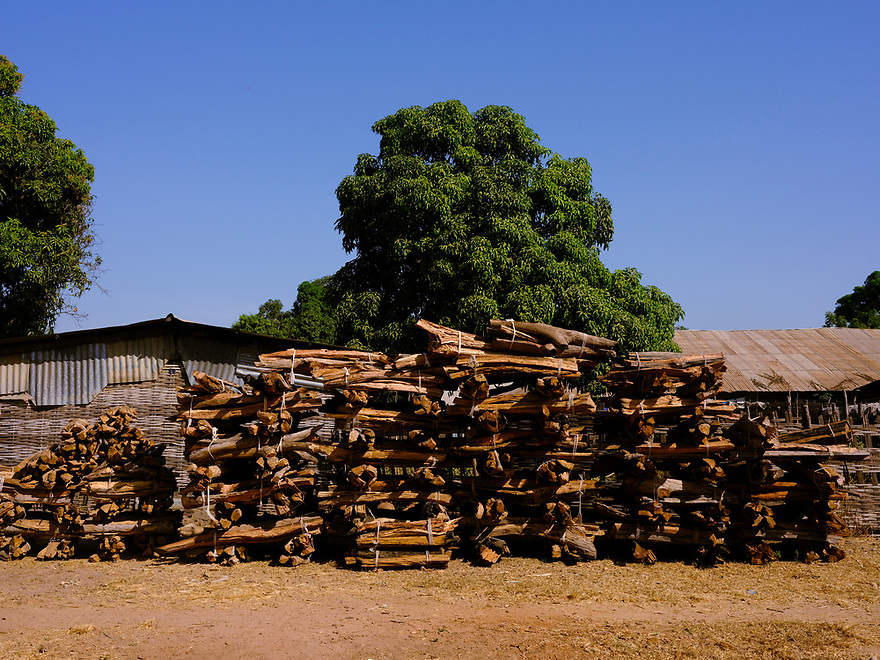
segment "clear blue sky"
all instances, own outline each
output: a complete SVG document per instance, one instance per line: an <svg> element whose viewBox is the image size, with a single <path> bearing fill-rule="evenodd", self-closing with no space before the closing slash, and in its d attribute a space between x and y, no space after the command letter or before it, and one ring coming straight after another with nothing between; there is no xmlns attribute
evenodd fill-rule
<svg viewBox="0 0 880 660"><path fill-rule="evenodd" d="M616 237L603 259L610 268L634 267L683 306L690 329L817 328L836 300L880 267L880 74L880 2L456 2L100 2L43 0L5 3L0 48L26 76L20 98L47 111L96 167L94 219L105 271L97 288L77 301L86 321L60 320L57 331L132 323L172 313L187 320L226 326L272 297L291 305L299 282L333 273L347 259L334 226L338 211L334 190L361 153L379 151L372 123L402 107L458 98L472 111L491 104L511 106L541 137L543 145L566 157L584 156L593 165L595 189L611 199Z"/></svg>

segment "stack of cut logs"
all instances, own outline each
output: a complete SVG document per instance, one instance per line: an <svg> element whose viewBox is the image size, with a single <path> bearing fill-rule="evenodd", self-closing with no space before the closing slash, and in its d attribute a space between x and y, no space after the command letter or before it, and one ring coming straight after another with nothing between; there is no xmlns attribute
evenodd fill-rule
<svg viewBox="0 0 880 660"><path fill-rule="evenodd" d="M10 558L19 558L28 552L30 543L37 540L44 545L37 555L38 559L63 559L72 557L78 540L84 537L99 538L99 544L93 560L116 559L128 548L146 552L173 533L176 527L175 516L170 513L175 487L173 472L164 466L163 447L145 437L133 423L137 413L127 405L105 411L94 424L82 419L71 420L62 430L60 440L18 465L9 479L5 480L0 497L0 530L5 538L2 544Z"/></svg>
<svg viewBox="0 0 880 660"><path fill-rule="evenodd" d="M649 563L656 560L655 550L674 544L689 546L696 551L696 560L709 566L724 560L732 549L752 563L765 563L788 553L809 561L820 559L832 561L842 558L841 540L849 532L834 510L846 494L839 488L843 479L822 460L860 460L859 452L846 446L852 433L845 423L779 437L769 421L737 416L734 406L714 400L724 369L722 355L706 356L637 356L601 378L614 394L597 420L604 437L601 450L619 455L621 462L602 461L622 477L623 488L615 508L620 517L606 528L606 538L628 543L633 559Z"/></svg>
<svg viewBox="0 0 880 660"><path fill-rule="evenodd" d="M315 458L296 449L298 445L314 439L319 426L296 429L305 416L314 413L323 403L315 392L293 386L280 372L268 372L244 386L239 386L195 371L195 385L179 395L180 412L190 481L181 489L181 502L187 513L185 524L179 529L181 540L158 549L161 554L185 553L189 557L206 557L209 561L229 565L248 559L254 548L282 564L304 562L314 550L311 538L321 532L321 519L313 514L305 516L296 513L301 509L314 510L312 503L304 504L312 495L316 481Z"/></svg>
<svg viewBox="0 0 880 660"><path fill-rule="evenodd" d="M590 394L578 392L571 382L614 354L614 342L541 324L492 322L484 338L420 320L418 326L430 335L428 351L391 360L385 355L345 351L286 351L261 356L258 366L282 373L286 370L323 381L325 391L333 395L323 412L337 423L331 441L303 444L300 449L317 457L328 482L316 495L326 523L324 542L336 542L346 551L346 563L363 569L443 566L458 543L475 551L484 562L493 563L513 545L517 551L534 552L536 543L551 556L575 560L596 557L593 538L601 528L585 522L573 507L593 498L601 489L584 477L594 453L579 445L585 419L596 409ZM457 393L447 405L443 392Z"/></svg>
<svg viewBox="0 0 880 660"><path fill-rule="evenodd" d="M683 551L703 565L714 565L732 553L756 564L795 554L806 561L841 559L846 527L835 511L844 494L841 477L823 462L863 458L847 445L852 434L846 422L781 436L767 420L740 417L734 405L716 399L725 365L721 355L638 354L611 367L600 380L609 390L601 411L580 384L600 365L616 359L615 342L543 324L493 320L481 337L420 320L429 342L425 353L397 357L344 349L287 350L259 356L261 375L240 386L196 372L194 386L180 393L179 410L190 479L179 492L185 516L177 531L181 539L154 549L161 555L183 555L228 565L259 556L288 567L306 562L318 548L337 553L348 566L364 570L446 567L455 551L489 565L512 553L572 561L596 558L598 545L648 564L664 554L679 560ZM45 558L72 555L74 540L88 534L102 537L96 558L118 558L125 534L158 534L168 531L167 507L173 485L157 448L132 427L133 410L122 408L107 412L95 424L73 419L56 444L21 464L0 489L0 560L21 557L35 539L51 540L40 553ZM88 517L74 504L74 495L93 502Z"/></svg>

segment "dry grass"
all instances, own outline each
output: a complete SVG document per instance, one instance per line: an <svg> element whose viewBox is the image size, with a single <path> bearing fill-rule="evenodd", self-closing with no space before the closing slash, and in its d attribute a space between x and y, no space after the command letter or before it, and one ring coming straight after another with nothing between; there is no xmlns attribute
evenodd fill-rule
<svg viewBox="0 0 880 660"><path fill-rule="evenodd" d="M291 610L309 618L312 628L348 631L348 644L333 651L337 658L495 657L502 658L623 658L639 656L659 660L678 658L869 658L880 653L880 539L860 537L847 543L848 559L836 564L803 564L785 561L759 567L733 563L702 570L683 563L664 563L649 567L601 561L569 566L524 559L507 559L487 569L454 562L447 570L360 573L339 569L329 564L309 564L294 568L275 568L259 561L228 568L196 564L149 561L91 564L84 560L55 563L24 561L0 565L0 591L5 613L50 612L58 619L36 623L22 619L4 629L0 620L0 658L136 658L169 657L169 644L194 645L186 657L234 657L209 644L230 644L211 627L216 619L239 621L244 632L257 621L282 618ZM367 655L360 652L374 642L361 640L354 620L359 615L373 621L379 615L400 625L382 628L387 644ZM275 638L246 637L254 644L264 643L263 655L253 650L251 658L272 657L285 638L279 631ZM299 643L299 657L321 657L324 649ZM203 645L198 644L202 630L211 630Z"/></svg>

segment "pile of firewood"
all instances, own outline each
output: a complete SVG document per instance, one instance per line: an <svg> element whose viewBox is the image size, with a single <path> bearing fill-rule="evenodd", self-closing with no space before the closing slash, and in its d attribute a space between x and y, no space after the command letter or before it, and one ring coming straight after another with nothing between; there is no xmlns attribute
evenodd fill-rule
<svg viewBox="0 0 880 660"><path fill-rule="evenodd" d="M320 380L331 398L322 411L336 423L332 439L299 447L317 457L328 482L316 494L325 521L326 541L343 547L347 563L361 568L433 567L445 564L455 547L474 551L484 561L498 561L491 548L508 547L508 542L527 552L538 543L551 556L579 559L596 557L592 539L599 527L582 523L566 502L581 501L595 490L583 474L594 453L578 446L585 419L596 409L590 394L579 392L572 382L614 354L614 342L541 324L493 322L483 337L422 321L417 325L430 335L427 352L392 359L382 354L352 351L284 351L260 356L258 367ZM430 527L442 522L449 528L446 537ZM402 529L412 531L399 540Z"/></svg>
<svg viewBox="0 0 880 660"><path fill-rule="evenodd" d="M146 552L175 531L176 523L171 509L175 487L173 472L164 466L163 447L148 438L133 423L137 413L127 405L105 411L93 424L83 419L72 419L61 432L59 440L18 465L3 486L3 509L13 508L0 521L2 534L18 544L12 558L23 556L25 543L14 541L18 536L27 541L39 541L44 545L36 556L41 559L63 559L73 557L78 540L87 537L100 538L99 548L91 559L116 559L128 548Z"/></svg>
<svg viewBox="0 0 880 660"><path fill-rule="evenodd" d="M247 560L255 548L266 549L281 563L304 561L314 549L308 544L290 543L297 536L308 538L321 532L320 518L301 518L298 512L312 494L316 481L315 459L299 451L296 447L315 438L319 425L298 430L298 423L323 405L318 393L295 387L279 372L269 372L242 387L195 371L196 384L178 395L189 481L181 490L181 502L188 515L179 530L182 540L159 548L162 554L184 553L190 557L204 557L209 561L228 565Z"/></svg>
<svg viewBox="0 0 880 660"><path fill-rule="evenodd" d="M618 465L603 461L621 477L623 487L615 507L620 517L606 526L605 538L627 543L633 560L655 562L657 550L674 544L692 549L698 562L709 566L725 560L733 551L751 563L765 563L785 554L797 555L804 559L834 561L844 556L840 544L848 529L834 512L838 502L847 495L839 488L843 481L833 469L821 463L833 457L864 458L848 447L829 448L829 444L847 444L851 436L846 424L779 437L769 421L740 417L732 405L715 399L724 369L722 356L679 356L672 358L638 356L602 378L613 394L598 421L605 438L600 446L605 452L619 452L623 459Z"/></svg>

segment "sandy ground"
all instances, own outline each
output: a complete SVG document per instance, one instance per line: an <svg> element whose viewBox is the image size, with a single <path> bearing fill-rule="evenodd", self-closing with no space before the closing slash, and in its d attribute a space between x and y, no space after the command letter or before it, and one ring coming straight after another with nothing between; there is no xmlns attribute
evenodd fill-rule
<svg viewBox="0 0 880 660"><path fill-rule="evenodd" d="M880 539L858 539L846 545L850 556L842 563L806 565L787 561L759 567L733 563L705 571L680 563L639 566L600 561L572 566L526 559L507 559L488 569L455 562L445 571L357 573L328 564L309 564L295 568L277 568L258 561L229 568L143 559L93 565L84 560L41 562L30 559L0 565L0 658L148 659L297 658L379 659L383 658L653 658L871 658L880 655Z"/></svg>

